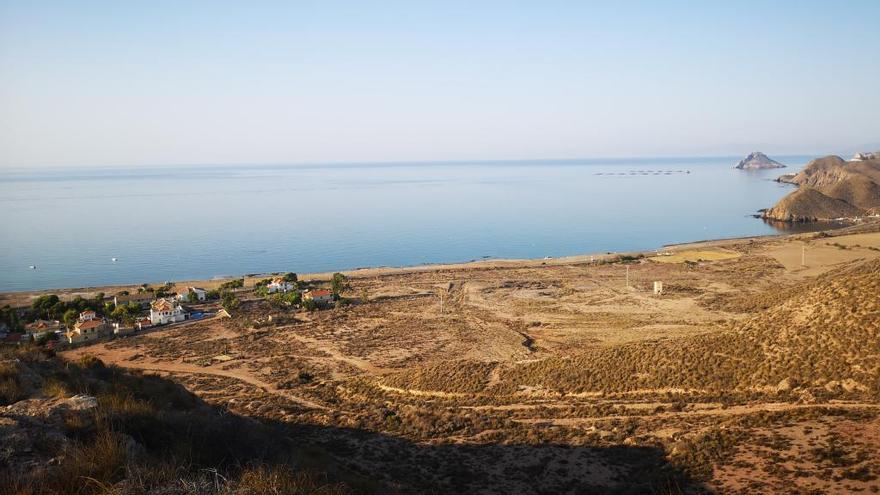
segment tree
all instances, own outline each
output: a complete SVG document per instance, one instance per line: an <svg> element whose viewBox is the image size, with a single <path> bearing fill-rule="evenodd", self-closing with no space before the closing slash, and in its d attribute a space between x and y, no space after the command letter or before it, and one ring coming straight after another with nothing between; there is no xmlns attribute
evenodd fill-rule
<svg viewBox="0 0 880 495"><path fill-rule="evenodd" d="M302 302L302 308L310 312L316 310L317 306L316 302L312 299L307 299Z"/></svg>
<svg viewBox="0 0 880 495"><path fill-rule="evenodd" d="M283 280L286 282L297 282L298 280L297 274L292 272L288 272L283 276Z"/></svg>
<svg viewBox="0 0 880 495"><path fill-rule="evenodd" d="M62 317L62 321L66 326L71 327L76 321L78 317L78 312L74 309L69 309L65 311Z"/></svg>
<svg viewBox="0 0 880 495"><path fill-rule="evenodd" d="M225 291L221 295L221 306L228 311L236 309L239 305L239 301L236 297L232 292Z"/></svg>
<svg viewBox="0 0 880 495"><path fill-rule="evenodd" d="M50 295L41 295L32 303L31 308L36 314L36 318L49 318L49 315L53 307L56 307L59 303L63 305L57 295L52 294Z"/></svg>
<svg viewBox="0 0 880 495"><path fill-rule="evenodd" d="M192 303L190 304L195 304L199 302L198 295L195 291L191 290L188 293L186 298L187 302Z"/></svg>
<svg viewBox="0 0 880 495"><path fill-rule="evenodd" d="M275 293L266 298L271 307L276 308L281 308L285 306L285 301L282 293Z"/></svg>
<svg viewBox="0 0 880 495"><path fill-rule="evenodd" d="M338 273L334 273L331 279L331 289L335 298L338 298L342 293L350 288L350 284L348 282L346 277L342 274L337 272Z"/></svg>
<svg viewBox="0 0 880 495"><path fill-rule="evenodd" d="M233 279L235 280L228 281L221 284L220 289L222 290L240 288L244 288L244 279Z"/></svg>

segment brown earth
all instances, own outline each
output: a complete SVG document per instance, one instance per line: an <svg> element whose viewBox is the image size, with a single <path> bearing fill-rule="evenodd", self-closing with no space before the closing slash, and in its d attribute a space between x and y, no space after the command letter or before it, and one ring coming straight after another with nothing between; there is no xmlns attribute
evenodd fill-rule
<svg viewBox="0 0 880 495"><path fill-rule="evenodd" d="M799 189L784 197L774 206L766 210L762 215L766 219L788 222L806 222L844 218L851 218L877 214L880 207L880 160L872 159L848 162L837 156L828 156L811 161L797 174L780 177L779 181L798 185Z"/></svg>
<svg viewBox="0 0 880 495"><path fill-rule="evenodd" d="M626 263L614 257L495 262L352 272L351 305L310 313L275 308L260 300L245 303L231 318L169 327L65 352L67 359L93 354L109 364L156 373L181 383L204 400L243 415L292 425L319 427L301 441L322 446L344 465L404 492L600 492L613 491L777 493L880 491L880 421L880 297L880 233L873 223L838 232L702 243L668 248L667 262L636 256ZM653 295L653 281L664 281L665 294Z"/></svg>

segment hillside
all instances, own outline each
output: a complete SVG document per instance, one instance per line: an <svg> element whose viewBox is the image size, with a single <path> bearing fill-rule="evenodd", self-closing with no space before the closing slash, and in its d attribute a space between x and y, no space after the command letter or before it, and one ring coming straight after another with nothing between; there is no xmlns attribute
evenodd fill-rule
<svg viewBox="0 0 880 495"><path fill-rule="evenodd" d="M25 495L70 493L87 494L144 494L151 493L215 495L285 493L333 495L351 493L351 488L344 483L331 481L325 470L340 468L325 460L313 449L306 453L283 425L255 421L205 403L178 384L162 378L106 366L98 359L86 358L67 363L50 352L28 346L19 349L0 346L0 493ZM345 476L358 487L357 477L350 474Z"/></svg>
<svg viewBox="0 0 880 495"><path fill-rule="evenodd" d="M799 189L786 196L773 207L766 210L761 216L768 219L792 222L813 221L862 216L869 210L880 207L880 160L861 160L848 162L837 156L828 156L812 160L799 173L779 177L779 181L798 185Z"/></svg>
<svg viewBox="0 0 880 495"><path fill-rule="evenodd" d="M511 390L525 386L549 388L564 393L601 392L605 393L666 389L715 392L785 390L800 386L817 393L830 391L880 396L880 317L880 261L876 260L835 271L788 290L785 300L723 332L676 340L666 340L608 348L594 348L573 358L554 358L512 369L503 376L504 387Z"/></svg>
<svg viewBox="0 0 880 495"><path fill-rule="evenodd" d="M768 219L791 222L804 222L855 217L863 214L864 210L856 207L840 199L833 198L809 186L802 187L783 198L773 207L765 211L762 216ZM837 192L842 194L847 190Z"/></svg>

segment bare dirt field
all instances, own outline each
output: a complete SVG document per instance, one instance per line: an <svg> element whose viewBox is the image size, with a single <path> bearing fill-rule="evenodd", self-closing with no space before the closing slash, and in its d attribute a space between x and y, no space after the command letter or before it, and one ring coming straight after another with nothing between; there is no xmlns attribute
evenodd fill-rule
<svg viewBox="0 0 880 495"><path fill-rule="evenodd" d="M714 242L669 248L670 256L583 257L549 260L499 261L402 269L363 270L351 273L350 305L312 312L277 309L260 300L245 303L230 317L155 330L65 352L65 357L97 356L106 363L171 377L207 401L244 415L289 423L305 442L321 447L352 470L374 478L401 492L557 493L628 492L681 493L843 493L880 491L880 261L880 234L874 224L837 232ZM653 294L653 281L663 281L664 294Z"/></svg>

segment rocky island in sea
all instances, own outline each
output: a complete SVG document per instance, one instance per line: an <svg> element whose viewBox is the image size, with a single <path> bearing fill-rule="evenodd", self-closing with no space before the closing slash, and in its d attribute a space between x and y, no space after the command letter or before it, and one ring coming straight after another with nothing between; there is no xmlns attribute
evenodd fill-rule
<svg viewBox="0 0 880 495"><path fill-rule="evenodd" d="M769 169L780 168L785 168L785 165L768 157L768 156L761 152L752 152L742 160L735 166L736 169L747 170Z"/></svg>

